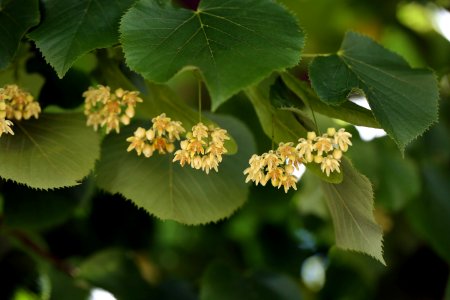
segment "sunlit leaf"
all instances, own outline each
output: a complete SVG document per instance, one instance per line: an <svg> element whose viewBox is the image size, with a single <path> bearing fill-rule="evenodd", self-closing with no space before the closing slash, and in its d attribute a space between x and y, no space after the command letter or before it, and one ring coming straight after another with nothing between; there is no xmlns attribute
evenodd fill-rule
<svg viewBox="0 0 450 300"><path fill-rule="evenodd" d="M131 125L124 129L120 135L113 135L106 138L102 147L102 158L98 166L98 185L103 189L111 193L119 193L158 218L175 220L187 224L202 224L222 219L228 217L245 202L248 192L248 186L244 183L245 178L242 172L246 167L248 159L254 151L254 142L251 134L247 128L238 121L229 117L216 117L215 120L235 137L240 150L236 155L225 155L217 173L213 170L208 175L201 171L193 169L189 166L182 167L177 163L172 163L173 155L160 155L156 153L151 158L139 157L134 152L130 153L125 152L129 144L125 141L128 136L132 136L135 126Z"/></svg>
<svg viewBox="0 0 450 300"><path fill-rule="evenodd" d="M381 228L376 222L373 215L373 191L370 181L364 176L358 173L347 159L342 159L342 168L345 175L343 181L339 184L322 183L325 192L326 202L329 208L332 218L334 226L337 246L343 249L356 251L365 253L373 257L385 265L382 247L382 232Z"/></svg>
<svg viewBox="0 0 450 300"><path fill-rule="evenodd" d="M196 11L177 8L167 5L161 5L152 0L141 0L131 9L126 14L122 20L120 31L127 63L131 68L151 81L166 82L182 69L195 67L201 71L212 98L213 110L241 89L262 79L274 70L279 70L296 65L300 57L304 36L297 23L296 19L281 6L270 0L232 1L203 0Z"/></svg>
<svg viewBox="0 0 450 300"><path fill-rule="evenodd" d="M46 189L57 188L77 185L93 169L95 161L99 156L99 140L97 134L90 128L86 127L84 115L73 113L61 114L42 114L38 120L32 119L15 123L13 127L15 135L3 135L0 139L0 177L18 182L33 188Z"/></svg>
<svg viewBox="0 0 450 300"><path fill-rule="evenodd" d="M354 91L362 91L365 95L376 119L382 127L397 144L402 153L406 145L429 128L431 124L437 121L439 92L436 77L431 70L411 68L405 60L396 54L384 48L369 38L350 31L345 37L338 54L325 57L316 57L310 65L310 75L313 87L321 99L326 103L333 105L338 105L346 101L347 96Z"/></svg>
<svg viewBox="0 0 450 300"><path fill-rule="evenodd" d="M1 38L0 49L0 69L6 68L14 57L19 47L19 44L22 38L28 30L39 22L40 15L39 10L39 0L14 0L10 1L0 1L0 34Z"/></svg>
<svg viewBox="0 0 450 300"><path fill-rule="evenodd" d="M56 71L59 77L63 77L69 68L70 68L77 58L88 52L97 48L104 48L112 45L118 42L118 30L120 18L125 11L132 5L135 0L110 1L106 0L49 0L44 2L44 19L38 28L29 34L30 38L34 40L37 46L41 51L46 59Z"/></svg>

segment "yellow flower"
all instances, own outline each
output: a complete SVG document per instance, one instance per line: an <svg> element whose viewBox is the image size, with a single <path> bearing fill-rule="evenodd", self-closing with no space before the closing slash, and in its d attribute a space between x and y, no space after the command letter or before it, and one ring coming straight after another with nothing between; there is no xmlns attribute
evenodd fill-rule
<svg viewBox="0 0 450 300"><path fill-rule="evenodd" d="M144 128L140 127L139 126L135 132L134 131L134 136L127 138L126 141L131 143L127 149L128 152L133 151L131 150L135 149L138 155L141 155L146 145L145 142L145 134L146 132Z"/></svg>
<svg viewBox="0 0 450 300"><path fill-rule="evenodd" d="M333 150L333 144L331 139L330 139L326 134L321 137L316 138L315 146L315 150L316 150L318 155L321 156L323 155L323 152L327 153Z"/></svg>
<svg viewBox="0 0 450 300"><path fill-rule="evenodd" d="M281 162L280 157L272 150L271 149L268 153L264 153L262 156L264 164L265 165L267 166L268 171L270 171L278 166Z"/></svg>
<svg viewBox="0 0 450 300"><path fill-rule="evenodd" d="M280 143L278 149L277 148L277 153L280 157L282 161L287 161L287 163L292 164L297 167L301 164L301 159L298 154L297 150L293 147L293 143Z"/></svg>
<svg viewBox="0 0 450 300"><path fill-rule="evenodd" d="M335 133L334 138L334 143L337 144L342 151L345 152L348 150L348 146L351 146L352 144L350 140L351 136L352 137L351 133L347 132L346 133L344 128L341 128Z"/></svg>
<svg viewBox="0 0 450 300"><path fill-rule="evenodd" d="M326 157L324 157L321 163L321 168L322 172L325 172L327 176L329 176L331 172L338 171L336 172L340 173L340 166L339 161L332 156L333 155L329 155Z"/></svg>
<svg viewBox="0 0 450 300"><path fill-rule="evenodd" d="M180 138L180 134L186 130L182 126L181 122L173 121L163 113L160 115L152 118L152 127L147 130L145 128L139 127L135 132L134 137L130 137L126 140L132 143L130 144L128 152L135 148L139 155L143 152L145 157L151 157L156 150L160 154L171 153L175 151L175 147L174 142ZM187 162L190 163L190 158L186 160L185 156L187 152L186 148L187 144L182 142L181 146L185 148L175 153L175 159L180 161L183 165ZM116 94L120 95L125 92L120 91Z"/></svg>
<svg viewBox="0 0 450 300"><path fill-rule="evenodd" d="M5 118L0 118L0 137L1 137L3 133L14 135L14 133L11 127L12 125L13 127L13 123L9 120L3 119Z"/></svg>
<svg viewBox="0 0 450 300"><path fill-rule="evenodd" d="M315 145L313 144L313 140L309 139L305 140L304 138L300 138L296 147L297 152L298 150L298 156L301 158L305 158L303 159L307 161L305 162L312 162L314 158L313 155L313 151L315 151ZM315 138L315 133L314 136Z"/></svg>
<svg viewBox="0 0 450 300"><path fill-rule="evenodd" d="M264 168L264 161L262 157L255 154L250 158L249 163L250 167L244 170L243 174L248 176L247 177L245 182L253 181L257 186L260 182L263 186L267 183L266 182L264 173L262 169Z"/></svg>
<svg viewBox="0 0 450 300"><path fill-rule="evenodd" d="M0 108L0 118L13 119L19 120L24 119L29 119L33 116L37 119L41 111L39 103L35 101L32 95L22 90L16 85L7 85L0 89L0 97L1 101Z"/></svg>
<svg viewBox="0 0 450 300"><path fill-rule="evenodd" d="M291 187L295 190L297 190L296 184L297 180L294 176L290 175L286 175L288 176L284 176L280 182L279 187L283 186L284 188L285 193L287 193L290 187L291 189Z"/></svg>
<svg viewBox="0 0 450 300"><path fill-rule="evenodd" d="M222 159L222 155L228 151L224 146L224 141L230 139L226 130L212 126L207 127L201 122L192 127L192 131L186 134L186 140L181 142L181 150L178 150L175 154L174 161L180 161L180 165L184 166L186 163L190 163L191 167L197 169L201 169L209 175L209 171L213 169L218 173L218 166ZM175 129L177 124L174 124Z"/></svg>
<svg viewBox="0 0 450 300"><path fill-rule="evenodd" d="M142 102L142 99L138 97L139 92L135 91L126 91L120 88L111 93L110 88L107 86L98 85L97 87L91 87L81 95L85 98L84 114L87 116L87 126L93 126L95 131L97 131L99 126L102 127L106 127L106 133L108 134L113 130L119 133L120 131L120 124L129 125L131 118L133 118L135 114L135 107L137 103Z"/></svg>
<svg viewBox="0 0 450 300"><path fill-rule="evenodd" d="M192 133L193 137L199 140L201 140L208 137L208 127L207 127L202 123L201 122L192 127Z"/></svg>

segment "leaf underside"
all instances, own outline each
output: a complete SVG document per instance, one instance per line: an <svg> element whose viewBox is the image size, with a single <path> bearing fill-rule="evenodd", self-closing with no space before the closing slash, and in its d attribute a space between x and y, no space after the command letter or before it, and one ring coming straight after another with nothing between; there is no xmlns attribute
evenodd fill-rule
<svg viewBox="0 0 450 300"><path fill-rule="evenodd" d="M364 93L375 117L381 126L397 144L402 153L406 145L429 128L430 125L437 121L439 94L437 80L432 71L423 69L412 69L405 60L396 54L384 48L369 38L353 32L348 32L344 39L340 50L337 54L326 57L316 57L310 65L310 77L314 88L321 99L327 104L338 105L346 101L348 95L356 89Z"/></svg>
<svg viewBox="0 0 450 300"><path fill-rule="evenodd" d="M324 188L326 202L330 211L335 230L336 245L343 249L361 252L370 255L385 265L382 247L382 232L381 228L376 222L373 215L373 192L371 184L367 178L356 171L347 159L342 159L342 166L345 176L341 184L333 184L322 182L323 190Z"/></svg>
<svg viewBox="0 0 450 300"><path fill-rule="evenodd" d="M273 71L297 65L304 40L304 35L298 25L296 19L281 6L270 0L231 1L209 0L201 1L197 11L175 8L169 5L160 5L154 0L141 0L125 14L122 20L120 30L126 61L130 68L143 75L146 79L158 82L166 82L183 69L192 67L200 69L212 99L212 108L216 109L219 105L242 89L262 79Z"/></svg>
<svg viewBox="0 0 450 300"><path fill-rule="evenodd" d="M18 182L34 188L43 189L58 188L77 185L92 170L100 152L98 135L85 125L85 118L81 114L73 113L60 114L42 114L38 120L32 119L20 122L15 122L13 128L15 135L3 135L0 139L0 177Z"/></svg>

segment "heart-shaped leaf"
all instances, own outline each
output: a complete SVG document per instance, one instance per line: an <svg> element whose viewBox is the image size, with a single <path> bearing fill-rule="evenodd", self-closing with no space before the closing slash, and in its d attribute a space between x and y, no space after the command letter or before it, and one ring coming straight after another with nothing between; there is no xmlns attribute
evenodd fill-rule
<svg viewBox="0 0 450 300"><path fill-rule="evenodd" d="M119 1L99 0L49 0L44 2L45 16L43 21L38 28L29 34L30 38L35 41L36 45L40 49L48 63L55 69L59 77L63 77L78 57L88 52L97 48L104 48L112 45L118 42L118 30L120 18L126 10L132 5L135 0L123 0Z"/></svg>
<svg viewBox="0 0 450 300"><path fill-rule="evenodd" d="M431 124L437 121L439 92L436 78L432 71L423 69L412 69L405 60L396 54L384 48L369 38L353 32L349 32L345 36L341 48L337 54L326 57L316 57L310 65L310 77L314 88L321 99L328 104L338 105L346 101L347 96L355 89L364 93L375 117L384 130L393 138L402 152L408 143L428 129Z"/></svg>
<svg viewBox="0 0 450 300"><path fill-rule="evenodd" d="M247 200L248 189L242 172L246 167L248 159L255 150L253 138L249 130L241 123L235 119L228 117L214 117L217 122L234 136L240 150L237 154L224 156L218 172L212 171L207 175L200 170L196 170L187 165L182 167L177 163L172 163L173 155L159 155L155 153L151 158L139 157L134 152L126 153L127 145L126 138L133 135L133 131L136 127L132 124L124 129L119 135L111 135L106 138L102 146L102 157L98 165L97 174L97 180L99 187L111 193L119 193L132 200L135 204L161 219L170 219L186 224L202 224L219 220L228 217Z"/></svg>
<svg viewBox="0 0 450 300"><path fill-rule="evenodd" d="M45 189L58 188L77 185L93 168L96 160L99 156L100 151L98 135L85 125L85 118L81 114L73 113L43 114L37 120L31 119L26 121L16 122L13 128L15 135L3 135L0 139L0 177L18 182L34 188Z"/></svg>
<svg viewBox="0 0 450 300"><path fill-rule="evenodd" d="M303 46L304 35L298 25L296 19L281 6L270 0L254 0L248 1L232 0L228 1L212 0L203 0L196 11L175 8L170 5L162 5L152 0L141 0L126 13L121 22L120 32L127 63L131 68L150 80L158 82L166 82L182 69L194 67L200 69L211 95L213 109L217 108L220 104L243 88L262 79L274 70L279 70L296 65L299 61L301 50Z"/></svg>

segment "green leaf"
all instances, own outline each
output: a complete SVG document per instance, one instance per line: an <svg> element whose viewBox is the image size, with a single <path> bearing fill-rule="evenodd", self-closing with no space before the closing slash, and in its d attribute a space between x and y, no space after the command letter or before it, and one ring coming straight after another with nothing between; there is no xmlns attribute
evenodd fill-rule
<svg viewBox="0 0 450 300"><path fill-rule="evenodd" d="M211 96L213 109L244 88L261 80L273 71L295 66L299 61L304 41L304 36L295 18L281 6L271 0L253 0L244 2L237 0L226 1L214 0L203 0L196 11L176 8L169 5L160 5L152 0L141 0L125 14L120 26L121 38L127 63L133 70L141 74L147 79L158 82L166 82L181 70L194 67L201 71Z"/></svg>
<svg viewBox="0 0 450 300"><path fill-rule="evenodd" d="M335 106L329 105L321 101L307 83L299 80L288 73L284 72L280 75L286 85L298 98L292 97L286 100L283 106L295 108L303 107L305 104L310 106L314 111L327 116L348 122L354 125L370 127L376 128L380 128L380 126L374 117L371 111L352 102L348 101L345 102L339 106Z"/></svg>
<svg viewBox="0 0 450 300"><path fill-rule="evenodd" d="M15 135L3 135L0 139L0 177L18 182L34 188L45 189L58 188L77 185L93 169L95 161L99 156L99 140L97 134L85 125L85 118L81 114L73 113L60 114L42 114L38 120L32 119L20 122L15 122L13 128Z"/></svg>
<svg viewBox="0 0 450 300"><path fill-rule="evenodd" d="M48 63L54 68L61 79L77 59L88 52L97 48L104 48L112 45L118 42L118 30L120 18L127 9L133 4L134 0L108 1L110 0L49 0L44 2L45 13L44 14L45 18L37 29L29 34L30 38L35 41L36 45L40 49Z"/></svg>
<svg viewBox="0 0 450 300"><path fill-rule="evenodd" d="M222 219L228 217L246 201L248 190L243 172L246 167L248 159L255 150L253 138L248 129L238 121L230 117L222 117L214 116L221 127L226 129L235 137L240 150L237 154L224 156L218 172L213 171L208 175L199 170L195 170L188 166L182 167L177 163L172 163L173 155L160 155L156 153L151 158L139 157L134 152L130 153L125 152L129 144L125 141L128 136L132 136L135 126L129 126L118 135L107 136L102 146L102 158L98 166L98 183L99 187L111 193L119 193L158 218L174 220L186 224L202 224ZM149 124L140 124L146 126Z"/></svg>
<svg viewBox="0 0 450 300"><path fill-rule="evenodd" d="M6 68L14 57L19 47L19 44L22 38L31 27L38 24L40 16L39 9L39 0L12 0L0 2L0 35L2 38L0 45L0 69Z"/></svg>
<svg viewBox="0 0 450 300"><path fill-rule="evenodd" d="M338 105L345 101L347 96L356 90L361 91L365 94L374 115L381 126L397 144L402 153L406 145L429 128L431 124L437 121L439 92L436 78L432 71L421 69L412 69L405 60L396 54L384 48L369 38L349 31L344 38L341 48L337 54L326 57L316 57L310 65L310 77L314 88L321 100L328 104Z"/></svg>
<svg viewBox="0 0 450 300"><path fill-rule="evenodd" d="M339 184L322 183L326 198L326 202L330 210L335 229L336 245L343 249L356 251L368 254L384 264L386 264L382 254L382 232L381 228L376 222L373 215L373 191L370 181L364 176L358 173L347 159L342 159L342 168L345 175L344 180Z"/></svg>
<svg viewBox="0 0 450 300"><path fill-rule="evenodd" d="M228 265L224 263L214 263L208 267L203 276L201 285L200 296L200 300L258 300L272 299L283 300L298 300L302 299L298 286L293 280L288 277L272 273L264 274L253 274L249 276L243 276L233 269Z"/></svg>
<svg viewBox="0 0 450 300"><path fill-rule="evenodd" d="M307 131L296 118L292 112L275 109L271 104L269 92L270 86L267 82L263 82L262 84L246 89L246 94L252 103L255 109L262 127L267 136L272 137L274 142L278 143L283 142L297 142L299 138L306 137ZM335 183L341 182L343 178L343 172L339 173L335 172L331 173L329 177L321 171L319 166L313 163L305 165L309 170L326 182Z"/></svg>

